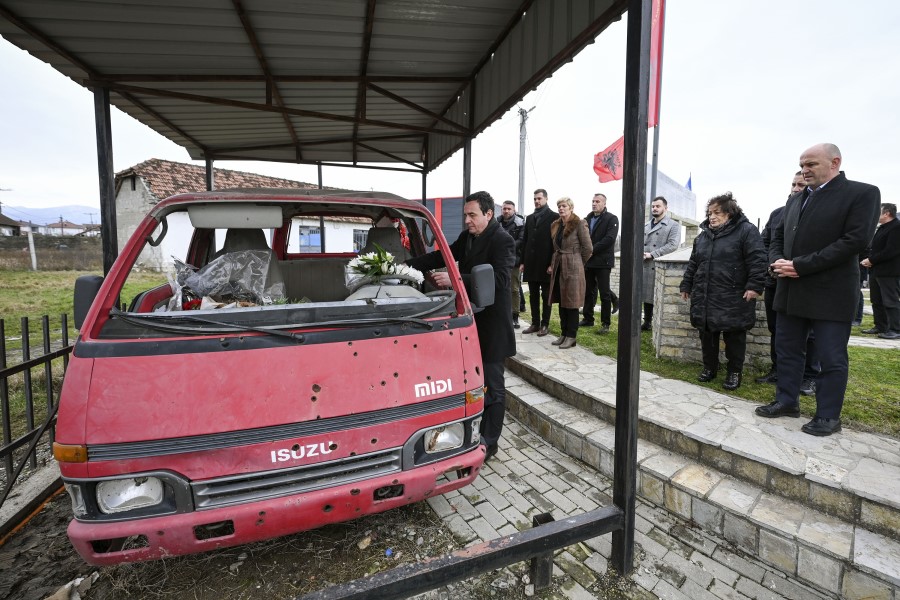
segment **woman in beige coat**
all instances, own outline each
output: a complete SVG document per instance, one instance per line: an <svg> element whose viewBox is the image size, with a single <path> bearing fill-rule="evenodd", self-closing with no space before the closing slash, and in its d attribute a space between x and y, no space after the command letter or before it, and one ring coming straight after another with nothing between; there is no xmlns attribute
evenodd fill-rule
<svg viewBox="0 0 900 600"><path fill-rule="evenodd" d="M584 265L592 253L592 246L586 223L574 213L574 203L569 197L562 197L557 203L560 218L552 223L550 231L554 251L548 272L551 276L550 295L551 303L559 303L559 310L562 334L553 344L565 349L575 346L580 310L584 301L586 287Z"/></svg>

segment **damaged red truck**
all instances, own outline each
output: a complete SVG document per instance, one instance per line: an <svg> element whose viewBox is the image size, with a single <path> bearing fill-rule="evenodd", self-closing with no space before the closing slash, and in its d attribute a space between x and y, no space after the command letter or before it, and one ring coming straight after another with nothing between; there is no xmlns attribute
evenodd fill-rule
<svg viewBox="0 0 900 600"><path fill-rule="evenodd" d="M489 265L464 279L451 263L452 290L439 290L405 276L400 269L366 279L354 268L361 254L385 262L384 250L393 254L396 263L434 248L450 251L433 217L421 204L387 194L323 191L248 190L185 194L160 202L140 223L106 277L80 277L75 290L76 323L81 329L63 383L54 451L75 512L67 533L86 562L102 565L193 553L286 535L412 503L467 485L477 477L485 456L479 433L483 402L483 375L474 312L493 302L493 275ZM186 246L178 275L168 283L135 294L126 307L123 287L140 257L178 234Z"/></svg>

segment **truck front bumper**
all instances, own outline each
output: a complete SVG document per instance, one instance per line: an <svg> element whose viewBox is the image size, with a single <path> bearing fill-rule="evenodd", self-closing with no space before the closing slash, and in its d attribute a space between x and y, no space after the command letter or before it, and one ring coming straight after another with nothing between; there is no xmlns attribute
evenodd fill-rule
<svg viewBox="0 0 900 600"><path fill-rule="evenodd" d="M73 520L68 527L68 535L74 547L86 562L97 566L148 560L200 552L274 538L353 519L419 501L460 488L474 481L484 461L485 445L480 445L463 454L409 470L320 490L205 510L125 521L100 523Z"/></svg>

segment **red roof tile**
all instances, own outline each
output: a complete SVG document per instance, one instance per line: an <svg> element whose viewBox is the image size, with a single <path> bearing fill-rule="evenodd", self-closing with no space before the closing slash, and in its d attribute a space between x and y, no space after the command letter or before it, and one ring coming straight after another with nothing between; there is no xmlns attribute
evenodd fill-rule
<svg viewBox="0 0 900 600"><path fill-rule="evenodd" d="M157 159L150 159L116 174L116 192L125 179L135 175L141 177L146 183L152 195L159 200L180 193L202 191L206 190L205 175L205 167ZM314 184L226 169L214 168L214 189L255 188L283 188L314 189L319 186Z"/></svg>

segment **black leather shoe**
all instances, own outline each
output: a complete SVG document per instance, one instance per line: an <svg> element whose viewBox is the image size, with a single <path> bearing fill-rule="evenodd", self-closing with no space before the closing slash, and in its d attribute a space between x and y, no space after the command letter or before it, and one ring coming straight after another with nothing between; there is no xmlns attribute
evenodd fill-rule
<svg viewBox="0 0 900 600"><path fill-rule="evenodd" d="M701 382L707 382L711 381L716 378L717 373L715 370L707 369L703 369L699 375L698 374L697 380Z"/></svg>
<svg viewBox="0 0 900 600"><path fill-rule="evenodd" d="M900 332L889 331L887 332L877 334L879 338L883 339L887 339L891 340L900 339Z"/></svg>
<svg viewBox="0 0 900 600"><path fill-rule="evenodd" d="M652 330L652 326L650 322L645 322L641 325L640 329L643 331L648 331Z"/></svg>
<svg viewBox="0 0 900 600"><path fill-rule="evenodd" d="M492 445L488 445L486 449L485 459L485 463L498 453L498 447L497 443Z"/></svg>
<svg viewBox="0 0 900 600"><path fill-rule="evenodd" d="M802 426L801 430L805 433L816 436L830 436L830 435L841 431L841 423L840 419L828 419L820 417L814 417L810 422Z"/></svg>
<svg viewBox="0 0 900 600"><path fill-rule="evenodd" d="M614 314L618 312L619 308L619 298L613 294L611 298L611 314Z"/></svg>
<svg viewBox="0 0 900 600"><path fill-rule="evenodd" d="M576 346L577 342L576 338L572 337L566 337L560 345L559 348L562 349L569 349Z"/></svg>
<svg viewBox="0 0 900 600"><path fill-rule="evenodd" d="M877 334L882 333L878 328L874 327L871 328L862 330L861 329L861 333L866 334Z"/></svg>
<svg viewBox="0 0 900 600"><path fill-rule="evenodd" d="M754 382L761 384L773 384L777 383L777 373L773 370L767 373L766 375L756 378Z"/></svg>
<svg viewBox="0 0 900 600"><path fill-rule="evenodd" d="M800 417L800 411L799 406L788 406L775 401L774 401L765 406L758 406L755 410L755 414L762 417L771 418L784 416L791 417Z"/></svg>
<svg viewBox="0 0 900 600"><path fill-rule="evenodd" d="M608 334L610 330L610 325L606 324L605 324L603 325L602 325L598 328L597 333L603 335Z"/></svg>
<svg viewBox="0 0 900 600"><path fill-rule="evenodd" d="M539 331L538 330L537 336L541 337L545 336L549 334L549 331L548 326L542 326Z"/></svg>
<svg viewBox="0 0 900 600"><path fill-rule="evenodd" d="M726 378L723 384L723 389L731 391L735 390L741 385L742 379L742 372L730 372L726 374Z"/></svg>
<svg viewBox="0 0 900 600"><path fill-rule="evenodd" d="M814 396L816 393L816 384L815 380L809 379L804 379L801 384L800 389L800 394L807 396Z"/></svg>
<svg viewBox="0 0 900 600"><path fill-rule="evenodd" d="M530 326L522 331L523 334L532 334L537 332L541 330L540 329L539 325L535 324L531 324Z"/></svg>
<svg viewBox="0 0 900 600"><path fill-rule="evenodd" d="M578 324L579 327L592 327L594 324L594 320L582 319Z"/></svg>

